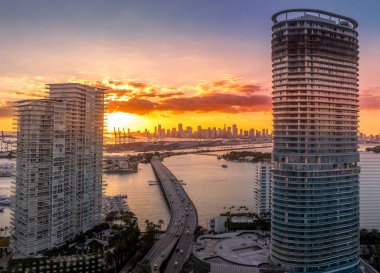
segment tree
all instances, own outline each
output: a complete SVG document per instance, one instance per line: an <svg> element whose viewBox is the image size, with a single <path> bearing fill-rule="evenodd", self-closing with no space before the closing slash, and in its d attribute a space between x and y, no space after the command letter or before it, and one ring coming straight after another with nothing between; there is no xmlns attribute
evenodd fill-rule
<svg viewBox="0 0 380 273"><path fill-rule="evenodd" d="M194 233L195 237L200 237L198 236L204 235L204 234L207 230L201 226L199 225L195 228Z"/></svg>
<svg viewBox="0 0 380 273"><path fill-rule="evenodd" d="M112 223L115 219L116 221L117 213L114 211L112 211L110 212L106 215L105 221L108 223Z"/></svg>
<svg viewBox="0 0 380 273"><path fill-rule="evenodd" d="M135 270L136 273L150 273L152 272L151 267L148 261L146 260L143 261L137 265L136 269Z"/></svg>
<svg viewBox="0 0 380 273"><path fill-rule="evenodd" d="M160 231L161 231L162 227L162 226L164 223L164 222L161 218L159 221L158 219L158 223L157 226Z"/></svg>
<svg viewBox="0 0 380 273"><path fill-rule="evenodd" d="M107 251L105 254L105 257L106 263L108 266L109 267L114 267L115 269L115 273L117 269L116 268L115 256L111 251Z"/></svg>

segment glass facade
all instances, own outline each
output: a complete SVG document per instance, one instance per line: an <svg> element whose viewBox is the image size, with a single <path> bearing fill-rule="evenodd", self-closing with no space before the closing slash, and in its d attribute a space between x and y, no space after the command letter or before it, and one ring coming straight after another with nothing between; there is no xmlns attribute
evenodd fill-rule
<svg viewBox="0 0 380 273"><path fill-rule="evenodd" d="M359 254L359 176L357 141L358 117L358 43L357 22L351 18L318 10L295 9L282 11L273 15L272 39L273 88L274 141L273 158L272 241L271 256L272 260L290 272L358 272Z"/></svg>

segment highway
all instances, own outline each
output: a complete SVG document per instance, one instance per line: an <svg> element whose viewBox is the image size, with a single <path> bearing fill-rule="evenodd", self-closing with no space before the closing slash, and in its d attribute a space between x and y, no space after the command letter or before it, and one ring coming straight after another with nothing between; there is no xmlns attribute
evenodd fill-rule
<svg viewBox="0 0 380 273"><path fill-rule="evenodd" d="M198 223L196 208L178 180L167 167L163 165L157 157L152 157L151 164L164 192L170 208L171 216L170 222L165 233L161 237L154 245L146 255L143 260L148 260L151 266L153 272L159 272L160 268L164 261L168 259L168 261L163 271L165 273L175 273L180 272L184 264L188 259L190 255L194 236L194 231ZM124 269L119 272L128 272Z"/></svg>

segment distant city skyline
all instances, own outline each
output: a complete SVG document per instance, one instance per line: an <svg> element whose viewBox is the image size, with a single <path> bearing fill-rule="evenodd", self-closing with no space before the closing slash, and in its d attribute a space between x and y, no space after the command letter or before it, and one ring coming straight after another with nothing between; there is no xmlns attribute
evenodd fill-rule
<svg viewBox="0 0 380 273"><path fill-rule="evenodd" d="M380 128L373 116L380 116L380 82L376 68L380 62L380 56L378 52L380 19L377 13L380 7L379 1L368 1L364 4L353 0L324 1L279 1L271 0L260 2L248 0L232 1L223 0L205 1L198 0L183 2L164 0L159 4L154 0L109 2L104 0L93 0L90 5L85 1L73 1L55 2L42 0L1 1L0 6L0 22L3 27L0 31L3 41L0 46L0 56L4 63L0 69L1 91L0 106L0 130L12 130L12 103L21 99L39 98L44 95L44 83L81 82L91 84L100 84L108 88L106 93L110 114L108 118L111 128L115 126L141 130L160 123L170 128L180 122L194 126L221 126L225 123L238 123L243 128L272 128L271 105L271 94L272 88L270 56L270 15L279 10L293 7L318 8L355 17L359 22L361 55L360 72L360 130L368 134L378 133Z"/></svg>
<svg viewBox="0 0 380 273"><path fill-rule="evenodd" d="M133 132L129 129L119 128L113 128L113 132L108 132L108 135L114 144L120 144L135 141L137 136L141 142L141 137L146 138L147 141L162 141L166 138L203 139L245 139L257 141L271 141L271 134L267 128L260 129L260 130L252 128L247 130L240 128L235 124L229 125L224 124L223 128L215 127L203 127L200 125L194 128L191 126L185 126L181 122L176 127L170 128L166 128L159 124L151 131L146 128L145 130Z"/></svg>

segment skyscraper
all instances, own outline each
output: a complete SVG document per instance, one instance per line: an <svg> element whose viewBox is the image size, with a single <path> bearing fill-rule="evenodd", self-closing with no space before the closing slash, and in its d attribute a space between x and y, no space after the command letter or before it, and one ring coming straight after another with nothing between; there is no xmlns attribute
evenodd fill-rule
<svg viewBox="0 0 380 273"><path fill-rule="evenodd" d="M278 12L272 16L273 108L274 115L273 184L272 238L271 256L272 260L291 272L358 272L359 254L359 199L357 135L358 117L358 43L357 22L350 18L324 11L307 9L294 9Z"/></svg>
<svg viewBox="0 0 380 273"><path fill-rule="evenodd" d="M102 196L103 125L104 107L104 90L84 85L70 83L48 85L50 90L48 99L22 101L18 103L17 132L18 146L17 150L16 179L14 187L15 195L15 204L13 209L11 223L14 229L11 241L12 248L21 256L32 256L40 254L49 249L60 246L80 233L88 230L101 222Z"/></svg>
<svg viewBox="0 0 380 273"><path fill-rule="evenodd" d="M271 205L271 195L272 189L271 177L272 163L268 162L261 162L254 165L253 181L254 197L254 207L256 212L260 214L265 214L270 213Z"/></svg>
<svg viewBox="0 0 380 273"><path fill-rule="evenodd" d="M178 136L181 137L182 137L183 133L183 125L182 124L178 124Z"/></svg>
<svg viewBox="0 0 380 273"><path fill-rule="evenodd" d="M232 134L233 138L237 138L238 136L238 129L236 124L233 124L232 127Z"/></svg>

